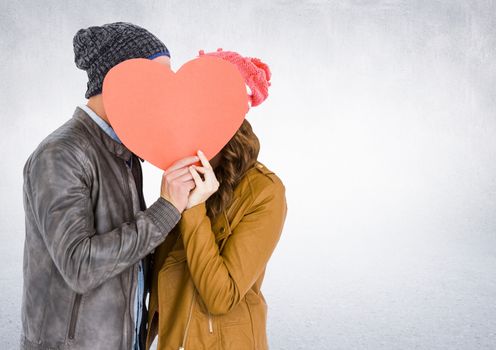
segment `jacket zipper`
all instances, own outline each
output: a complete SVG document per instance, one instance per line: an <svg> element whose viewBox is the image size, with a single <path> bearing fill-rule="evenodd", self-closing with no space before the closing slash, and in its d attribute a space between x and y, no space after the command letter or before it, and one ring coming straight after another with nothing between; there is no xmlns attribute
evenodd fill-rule
<svg viewBox="0 0 496 350"><path fill-rule="evenodd" d="M131 193L131 204L132 208L133 216L141 209L141 205L140 194L137 192L139 191L131 168L130 167L126 165L127 173L128 186L129 190ZM138 207L135 207L135 201L139 202L137 203ZM134 195L136 192L136 198Z"/></svg>
<svg viewBox="0 0 496 350"><path fill-rule="evenodd" d="M75 333L75 329L78 315L79 311L79 308L82 296L81 294L76 294L76 295L71 313L71 317L69 327L69 331L68 338L72 340L74 339Z"/></svg>
<svg viewBox="0 0 496 350"><path fill-rule="evenodd" d="M134 290L134 294L132 291L130 295L129 316L131 321L130 326L133 331L129 335L129 341L131 347L135 344L132 344L134 333L135 335L135 325L136 321L134 317L134 312L135 302L137 290L137 284L135 287L134 285L135 281L135 276L137 272L137 265L135 264L132 269L131 274L130 281L131 291ZM136 334L137 338L138 334Z"/></svg>
<svg viewBox="0 0 496 350"><path fill-rule="evenodd" d="M179 348L179 350L184 350L188 332L192 314L194 303L196 291L196 289L194 289L193 292L193 294L190 305L188 318L182 342L182 344Z"/></svg>
<svg viewBox="0 0 496 350"><path fill-rule="evenodd" d="M129 286L130 286L129 301L129 315L130 323L129 328L127 326L125 329L127 334L128 329L133 329L127 336L129 348L135 344L132 344L133 336L135 333L135 324L134 313L135 293L137 293L137 287L133 288L136 271L136 265L133 265L132 271L130 271ZM134 216L135 210L135 199L133 194L134 190L133 186L135 185L134 178L131 167L132 167L132 162L129 166L125 163L127 178L127 184L130 193L131 201L132 212ZM131 163L132 161L132 155L131 157Z"/></svg>

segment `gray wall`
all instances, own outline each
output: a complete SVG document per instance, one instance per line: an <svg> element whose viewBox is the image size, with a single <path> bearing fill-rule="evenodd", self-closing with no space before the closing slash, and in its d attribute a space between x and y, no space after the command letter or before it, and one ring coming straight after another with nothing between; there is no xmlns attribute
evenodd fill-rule
<svg viewBox="0 0 496 350"><path fill-rule="evenodd" d="M270 99L247 115L262 142L261 161L276 172L286 184L289 210L283 237L268 267L263 290L269 305L269 334L272 349L496 349L496 111L496 2L487 0L279 1L14 1L2 0L0 7L0 163L2 172L0 204L0 342L2 350L16 348L20 327L20 297L22 285L22 251L24 235L22 200L22 167L29 154L44 137L71 116L76 104L84 102L85 75L73 65L72 36L79 28L120 20L141 24L159 36L171 50L174 69L195 56L199 49L214 50L219 47L263 58L272 68L273 80ZM161 172L149 165L145 169L147 203L157 198Z"/></svg>

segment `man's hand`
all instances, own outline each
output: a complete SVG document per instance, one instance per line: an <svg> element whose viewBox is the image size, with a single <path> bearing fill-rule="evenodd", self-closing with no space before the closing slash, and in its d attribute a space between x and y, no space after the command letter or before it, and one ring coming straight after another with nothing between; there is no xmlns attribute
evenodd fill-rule
<svg viewBox="0 0 496 350"><path fill-rule="evenodd" d="M188 166L198 161L200 157L196 156L191 156L179 160L165 170L162 176L161 191L161 197L162 197L170 202L182 213L187 205L189 193L196 186L192 175L189 170Z"/></svg>

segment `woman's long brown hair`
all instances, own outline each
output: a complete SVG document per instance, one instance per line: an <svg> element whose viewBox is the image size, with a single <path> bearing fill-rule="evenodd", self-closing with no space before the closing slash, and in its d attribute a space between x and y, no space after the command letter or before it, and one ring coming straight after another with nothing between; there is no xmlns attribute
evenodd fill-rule
<svg viewBox="0 0 496 350"><path fill-rule="evenodd" d="M260 144L258 138L253 131L250 123L245 118L243 123L231 139L223 148L220 152L220 160L214 171L216 177L219 182L219 187L217 191L206 200L207 215L212 219L216 218L220 213L230 205L233 198L234 190L247 171L256 163L260 148Z"/></svg>

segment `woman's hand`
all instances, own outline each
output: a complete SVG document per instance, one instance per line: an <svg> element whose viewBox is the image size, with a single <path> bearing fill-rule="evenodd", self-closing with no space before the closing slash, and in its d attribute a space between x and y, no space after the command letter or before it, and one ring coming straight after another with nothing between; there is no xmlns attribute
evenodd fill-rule
<svg viewBox="0 0 496 350"><path fill-rule="evenodd" d="M186 210L196 205L206 201L212 194L216 192L219 187L219 183L216 178L213 169L210 164L208 160L200 149L197 153L203 166L190 165L188 168L192 176L196 186L190 193L188 198L188 202L186 206ZM203 181L201 177L199 173L201 173L204 177Z"/></svg>

